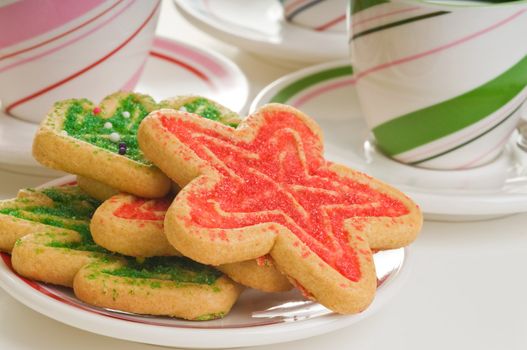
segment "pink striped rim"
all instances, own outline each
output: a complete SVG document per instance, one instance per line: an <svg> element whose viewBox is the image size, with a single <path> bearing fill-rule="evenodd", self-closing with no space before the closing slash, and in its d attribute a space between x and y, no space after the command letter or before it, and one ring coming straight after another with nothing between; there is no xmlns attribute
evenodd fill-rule
<svg viewBox="0 0 527 350"><path fill-rule="evenodd" d="M139 68L132 76L124 85L121 89L123 91L133 91L134 88L137 84L141 76L148 58L148 56L147 56Z"/></svg>
<svg viewBox="0 0 527 350"><path fill-rule="evenodd" d="M297 7L306 3L311 0L298 0L296 1L291 3L284 7L284 12L287 13L293 10Z"/></svg>
<svg viewBox="0 0 527 350"><path fill-rule="evenodd" d="M25 59L17 61L0 69L0 73L4 72L18 66L25 64L53 53L71 45L80 40L88 36L97 31L111 22L117 17L127 10L136 0L132 0L117 12L103 22L86 32L77 37L70 40L60 45L43 52L34 56L29 57Z"/></svg>
<svg viewBox="0 0 527 350"><path fill-rule="evenodd" d="M507 108L502 111L492 118L487 118L479 127L474 129L467 133L460 135L456 138L452 140L447 140L443 141L447 144L439 144L433 147L431 147L417 153L412 153L411 157L399 157L398 155L398 160L406 162L410 162L413 160L422 158L429 153L438 153L446 148L444 147L450 148L453 144L457 144L465 140L481 133L482 131L487 129L494 124L498 122L507 116L519 106L525 98L527 89L520 95L523 96L518 103L512 103L507 106Z"/></svg>
<svg viewBox="0 0 527 350"><path fill-rule="evenodd" d="M469 162L461 166L456 168L455 170L462 170L470 168L474 166L483 159L494 152L495 152L500 149L507 143L511 136L510 136L516 127L515 123L512 128L507 132L506 136L499 141L498 144L489 150L478 156Z"/></svg>
<svg viewBox="0 0 527 350"><path fill-rule="evenodd" d="M138 35L141 31L152 19L159 8L160 4L160 0L158 0L153 10L146 19L136 31L122 43L112 51L93 63L79 71L67 77L32 94L12 103L13 104L7 105L5 110L7 114L11 114L10 111L14 108L33 99L66 83L72 80L90 70L105 61L119 51L124 47L134 38Z"/></svg>
<svg viewBox="0 0 527 350"><path fill-rule="evenodd" d="M351 85L355 85L355 80L352 76L351 78L340 79L331 83L321 86L317 87L310 92L309 91L305 94L290 102L294 107L300 108L306 103L312 99L317 97L330 91Z"/></svg>
<svg viewBox="0 0 527 350"><path fill-rule="evenodd" d="M37 44L31 46L17 51L0 56L0 61L32 50L43 46L59 39L78 30L87 25L91 23L111 10L116 6L124 0L117 0L113 5L107 8L102 12L93 17L77 26L62 33Z"/></svg>
<svg viewBox="0 0 527 350"><path fill-rule="evenodd" d="M177 65L192 73L207 84L215 92L217 89L209 77L198 69L174 57L168 55L153 51L151 51L150 54L152 56L169 62Z"/></svg>
<svg viewBox="0 0 527 350"><path fill-rule="evenodd" d="M0 8L0 41L0 49L6 47L19 43L50 31L67 23L82 15L103 3L105 0L86 0L80 1L62 0L44 1L22 0L5 7ZM14 28L18 28L18 30L11 30Z"/></svg>
<svg viewBox="0 0 527 350"><path fill-rule="evenodd" d="M216 76L224 79L230 77L231 75L226 69L225 67L220 64L212 58L194 49L183 44L157 37L154 40L154 47L162 49L178 54L178 55L190 58L193 62L197 63L202 66L208 70Z"/></svg>
<svg viewBox="0 0 527 350"><path fill-rule="evenodd" d="M480 31L471 34L465 37L456 40L452 42L427 51L413 55L390 62L385 63L368 69L359 73L355 77L355 83L361 79L369 75L383 70L388 68L393 67L423 58L460 45L486 34L518 18L527 11L527 10L520 10L514 14Z"/></svg>
<svg viewBox="0 0 527 350"><path fill-rule="evenodd" d="M335 26L336 25L346 20L346 15L342 15L318 27L314 28L314 30L319 31L324 31Z"/></svg>
<svg viewBox="0 0 527 350"><path fill-rule="evenodd" d="M352 19L352 28L355 29L356 27L369 22L382 18L388 17L399 14L403 13L412 12L416 10L422 9L422 7L411 7L409 8L400 9L385 13L374 16L360 20L360 21L355 22L354 23Z"/></svg>

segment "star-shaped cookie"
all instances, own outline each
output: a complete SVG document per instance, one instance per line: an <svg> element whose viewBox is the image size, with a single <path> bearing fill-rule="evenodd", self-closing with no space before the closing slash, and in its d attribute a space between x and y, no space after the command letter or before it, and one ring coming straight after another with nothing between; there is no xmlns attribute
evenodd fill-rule
<svg viewBox="0 0 527 350"><path fill-rule="evenodd" d="M216 265L247 260L270 254L279 268L283 272L310 297L338 313L355 313L364 310L372 301L376 287L375 271L371 249L387 249L405 246L414 240L420 230L422 218L419 208L406 196L394 188L364 174L326 160L323 156L322 134L318 126L307 116L292 107L276 104L263 107L243 121L236 129L180 111L164 109L152 113L141 124L138 134L139 146L147 157L182 188L167 213L165 220L165 232L170 243L180 252L196 261Z"/></svg>

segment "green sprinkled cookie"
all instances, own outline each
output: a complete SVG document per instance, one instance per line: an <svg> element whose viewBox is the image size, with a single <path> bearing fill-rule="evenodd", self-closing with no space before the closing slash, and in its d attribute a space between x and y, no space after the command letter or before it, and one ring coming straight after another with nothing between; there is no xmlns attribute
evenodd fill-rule
<svg viewBox="0 0 527 350"><path fill-rule="evenodd" d="M90 263L98 261L111 261L120 259L118 255L113 255L101 247L96 245L91 238L88 230L88 235L73 231L56 232L44 231L28 234L19 239L16 243L12 251L12 264L15 271L19 274L27 278L44 282L68 287L72 287L74 277L82 267Z"/></svg>
<svg viewBox="0 0 527 350"><path fill-rule="evenodd" d="M94 180L116 190L134 194L146 198L155 198L162 197L170 191L171 182L161 171L147 160L138 146L137 131L141 122L151 111L162 108L183 109L210 119L235 127L240 120L237 114L210 100L197 96L187 96L165 100L158 104L149 96L135 93L117 92L107 97L97 106L87 99L73 99L57 102L42 123L34 140L33 155L43 165Z"/></svg>
<svg viewBox="0 0 527 350"><path fill-rule="evenodd" d="M48 167L91 178L104 183L116 189L152 198L161 197L170 190L170 182L166 176L145 158L137 145L136 131L139 125L146 115L157 108L155 101L148 96L134 93L119 92L108 96L97 106L85 99L73 99L57 102L43 121L35 137L33 145L33 154L37 161Z"/></svg>
<svg viewBox="0 0 527 350"><path fill-rule="evenodd" d="M92 216L100 202L88 196L76 186L63 186L41 189L27 189L21 190L16 198L0 201L0 250L10 252L18 239L29 233L43 232L54 233L75 232L90 240L89 225Z"/></svg>
<svg viewBox="0 0 527 350"><path fill-rule="evenodd" d="M159 104L160 109L164 108L169 109L174 109L195 114L196 114L207 119L213 120L232 127L237 127L241 121L240 116L236 113L210 99L198 96L179 96L161 101Z"/></svg>
<svg viewBox="0 0 527 350"><path fill-rule="evenodd" d="M95 260L112 258L112 253L95 244L90 232L90 221L95 209L99 206L100 202L88 196L76 186L69 185L40 189L26 189L19 192L17 198L0 202L0 246L3 251L11 252L13 268L20 274L29 278L60 285L71 286L75 275L81 267Z"/></svg>
<svg viewBox="0 0 527 350"><path fill-rule="evenodd" d="M82 268L76 276L74 282L74 290L77 297L84 302L97 306L142 314L159 315L183 318L190 320L208 320L220 318L227 314L243 289L220 272L210 267L203 265L182 257L152 257L141 261L130 259L107 263L96 262Z"/></svg>
<svg viewBox="0 0 527 350"><path fill-rule="evenodd" d="M93 305L130 312L178 317L194 320L207 320L222 317L228 313L243 289L220 271L181 257L153 257L145 259L137 259L110 252L95 243L90 232L90 221L100 202L90 197L73 184L57 187L21 190L17 198L0 202L0 242L4 251L11 252L13 269L20 275L39 281L73 288L79 299Z"/></svg>

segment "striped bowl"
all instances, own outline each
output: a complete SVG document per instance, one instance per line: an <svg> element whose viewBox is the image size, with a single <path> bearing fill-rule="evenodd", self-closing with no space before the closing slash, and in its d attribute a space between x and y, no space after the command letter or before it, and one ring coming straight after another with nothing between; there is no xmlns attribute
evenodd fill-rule
<svg viewBox="0 0 527 350"><path fill-rule="evenodd" d="M427 168L452 170L477 167L492 161L499 155L517 124L523 104L527 97L527 1L518 1L496 5L479 2L433 2L405 0L382 0L360 1L352 0L349 40L354 77L361 107L378 146L385 154L403 163Z"/></svg>
<svg viewBox="0 0 527 350"><path fill-rule="evenodd" d="M133 88L139 77L152 43L161 0L150 1L134 0L85 0L81 1L59 0L38 1L28 0L7 0L0 3L0 78L0 98L3 111L9 115L37 124L56 100L85 97L97 102L108 94L118 90L129 90Z"/></svg>
<svg viewBox="0 0 527 350"><path fill-rule="evenodd" d="M346 12L347 0L280 0L283 6L284 16L285 20L293 24L297 25L318 31L322 31L346 33Z"/></svg>

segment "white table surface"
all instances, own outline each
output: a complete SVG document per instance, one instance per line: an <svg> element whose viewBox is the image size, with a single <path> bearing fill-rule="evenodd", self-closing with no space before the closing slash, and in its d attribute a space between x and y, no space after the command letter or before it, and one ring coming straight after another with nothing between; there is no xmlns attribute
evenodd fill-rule
<svg viewBox="0 0 527 350"><path fill-rule="evenodd" d="M253 349L372 349L430 349L494 349L527 350L527 213L489 221L461 223L426 222L420 237L411 247L413 262L405 284L394 298L377 313L359 323L336 332L299 341ZM0 290L0 349L38 349L42 350L73 349L79 350L110 349L145 350L162 348L153 346L118 340L82 331L52 320L29 309ZM261 88L292 69L275 66L216 40L196 30L182 19L170 2L165 0L157 33L221 52L234 60L246 73L251 84L251 97L255 96ZM38 185L50 179L0 170L0 198L14 197L18 189Z"/></svg>

